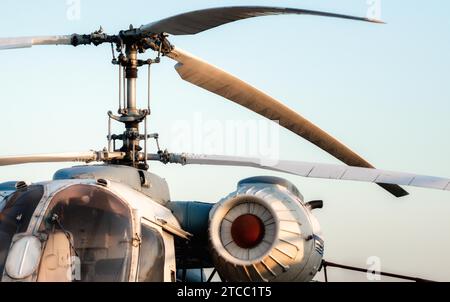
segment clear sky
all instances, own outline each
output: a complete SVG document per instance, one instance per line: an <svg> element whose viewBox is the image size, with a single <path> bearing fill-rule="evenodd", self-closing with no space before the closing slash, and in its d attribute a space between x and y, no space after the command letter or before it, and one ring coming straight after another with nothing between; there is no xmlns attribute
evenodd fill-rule
<svg viewBox="0 0 450 302"><path fill-rule="evenodd" d="M450 84L450 25L448 1L381 1L381 18L388 23L383 25L309 16L275 16L237 22L193 36L171 37L171 42L238 76L282 101L352 148L379 168L446 177L450 177ZM450 280L450 219L450 193L409 187L410 196L400 199L393 198L375 185L311 179L261 171L250 168L168 167L154 163L150 169L168 180L173 200L216 201L235 189L236 182L245 177L264 174L285 177L296 184L307 200L323 199L326 207L316 212L326 237L326 260L365 267L367 257L379 256L382 270L440 280ZM0 147L0 155L76 151L99 149L106 145L107 110L117 110L117 69L110 64L111 54L109 44L97 47L44 47L0 52L1 68L0 76L2 116L0 122L2 141ZM200 8L230 5L271 5L320 10L365 16L371 6L364 0L328 1L236 1L106 1L80 0L79 18L70 11L71 1L60 0L34 1L3 0L0 4L0 36L50 35L92 32L102 25L107 33L116 33L131 23L137 26L178 13ZM162 145L175 152L196 151L192 142L172 143L178 125L215 124L226 128L227 122L260 121L260 116L182 81L172 68L173 62L166 59L152 69L152 109L151 132L160 132ZM335 159L287 130L279 130L275 137L278 157L284 159L337 163ZM36 181L50 179L55 170L70 164L36 164L0 168L0 181L23 180ZM332 271L330 279L365 280L363 276ZM140 104L145 104L145 77L142 73L138 95ZM200 133L192 133L202 138L212 134L200 127ZM219 141L204 149L222 150ZM226 137L225 144L232 143L233 138Z"/></svg>

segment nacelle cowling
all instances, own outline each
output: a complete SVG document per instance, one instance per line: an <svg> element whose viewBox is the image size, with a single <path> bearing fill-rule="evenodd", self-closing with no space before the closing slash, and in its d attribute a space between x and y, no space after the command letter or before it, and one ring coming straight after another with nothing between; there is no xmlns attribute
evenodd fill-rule
<svg viewBox="0 0 450 302"><path fill-rule="evenodd" d="M320 267L324 249L324 244L320 234L320 228L318 222L312 214L309 207L303 203L302 197L295 186L283 179L272 177L254 177L240 181L237 189L215 205L210 212L209 227L209 237L214 265L223 279L230 281L310 281L314 276Z"/></svg>

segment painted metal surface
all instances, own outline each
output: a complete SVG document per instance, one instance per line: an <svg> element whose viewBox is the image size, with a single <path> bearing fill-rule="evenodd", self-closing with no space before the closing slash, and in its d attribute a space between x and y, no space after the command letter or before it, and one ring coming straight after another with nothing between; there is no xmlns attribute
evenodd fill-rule
<svg viewBox="0 0 450 302"><path fill-rule="evenodd" d="M131 167L119 165L84 165L82 166L76 166L69 168L61 169L55 172L53 179L55 180L70 179L108 179L112 181L128 185L133 189L144 194L160 204L165 205L170 199L169 187L165 180L155 174L142 170L138 170Z"/></svg>
<svg viewBox="0 0 450 302"><path fill-rule="evenodd" d="M214 206L210 213L210 221L209 234L215 267L227 280L234 281L311 281L319 268L323 253L323 241L319 225L301 199L283 186L276 184L271 185L266 183L247 183L243 182L237 189ZM264 223L265 232L262 240L258 245L248 248L240 247L235 241L231 233L231 226L238 217L247 214L254 215ZM316 249L316 238L322 242L322 250Z"/></svg>

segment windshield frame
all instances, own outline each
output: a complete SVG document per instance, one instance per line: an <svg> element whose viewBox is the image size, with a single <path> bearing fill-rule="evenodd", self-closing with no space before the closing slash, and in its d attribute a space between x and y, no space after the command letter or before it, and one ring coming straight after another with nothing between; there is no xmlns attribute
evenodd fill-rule
<svg viewBox="0 0 450 302"><path fill-rule="evenodd" d="M30 222L28 232L35 236L39 236L42 232L40 229L42 223L44 223L45 216L50 205L54 197L60 192L67 189L72 186L79 185L83 185L92 186L104 191L121 201L126 208L130 219L131 237L134 242L136 234L139 234L139 225L136 221L137 217L137 211L133 210L129 202L127 202L125 198L118 194L112 189L110 187L106 188L102 185L98 185L96 181L91 179L87 180L79 180L72 180L52 181L44 185L44 194L39 205L38 205ZM139 249L139 245L132 243L130 249L128 276L124 277L124 281L135 281L137 270L137 262Z"/></svg>

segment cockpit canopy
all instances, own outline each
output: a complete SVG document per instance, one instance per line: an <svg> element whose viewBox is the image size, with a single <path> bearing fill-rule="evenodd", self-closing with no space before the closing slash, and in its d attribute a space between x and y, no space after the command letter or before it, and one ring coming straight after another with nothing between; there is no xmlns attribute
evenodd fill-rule
<svg viewBox="0 0 450 302"><path fill-rule="evenodd" d="M127 281L128 279L132 240L131 215L129 209L120 199L101 187L81 184L77 184L62 190L53 197L47 209L44 220L40 226L39 231L50 235L57 230L64 232L71 242L71 256L77 256L81 264L81 281Z"/></svg>
<svg viewBox="0 0 450 302"><path fill-rule="evenodd" d="M88 184L74 184L59 191L49 200L43 199L44 190L42 185L34 185L17 191L7 198L4 210L0 213L0 270L5 278L12 275L5 271L5 263L10 260L8 254L10 247L26 233L40 238L42 245L40 264L38 269L29 277L39 281L128 281L129 277L131 253L133 238L130 209L122 200L104 188ZM33 214L37 217L42 216L38 226L29 224ZM14 255L14 259L19 259L21 255Z"/></svg>

